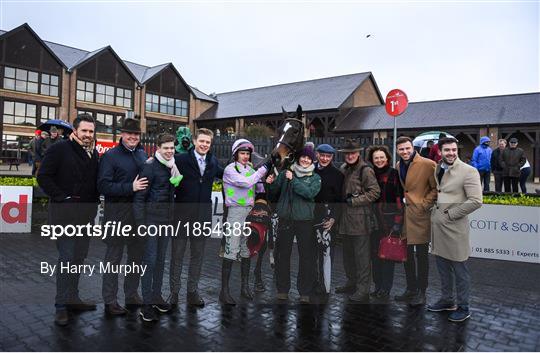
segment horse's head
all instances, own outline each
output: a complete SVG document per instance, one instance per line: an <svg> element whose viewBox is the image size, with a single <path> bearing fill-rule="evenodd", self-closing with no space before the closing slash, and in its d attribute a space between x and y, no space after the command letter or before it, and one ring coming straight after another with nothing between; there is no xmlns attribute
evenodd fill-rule
<svg viewBox="0 0 540 353"><path fill-rule="evenodd" d="M289 115L282 107L283 113L283 122L279 130L279 139L271 154L273 165L280 171L289 167L297 158L304 145L304 125L301 119L303 113L302 108L299 104L295 114Z"/></svg>

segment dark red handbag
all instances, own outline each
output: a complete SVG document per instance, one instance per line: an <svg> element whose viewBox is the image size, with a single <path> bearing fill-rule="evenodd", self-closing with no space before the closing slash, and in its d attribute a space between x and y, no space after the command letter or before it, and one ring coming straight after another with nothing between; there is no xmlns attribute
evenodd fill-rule
<svg viewBox="0 0 540 353"><path fill-rule="evenodd" d="M393 261L404 262L407 260L407 244L406 239L402 239L398 236L393 236L392 232L387 236L383 237L380 239L378 255L380 259Z"/></svg>

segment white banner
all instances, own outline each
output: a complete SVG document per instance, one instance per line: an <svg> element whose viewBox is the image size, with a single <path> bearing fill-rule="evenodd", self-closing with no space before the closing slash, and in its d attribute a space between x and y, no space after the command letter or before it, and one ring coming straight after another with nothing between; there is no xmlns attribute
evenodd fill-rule
<svg viewBox="0 0 540 353"><path fill-rule="evenodd" d="M33 193L33 187L29 186L0 186L0 233L27 233L31 232L32 203Z"/></svg>
<svg viewBox="0 0 540 353"><path fill-rule="evenodd" d="M503 205L484 205L469 216L470 225L471 255L473 257L506 260L523 262L540 263L540 259L539 255L540 251L540 207L509 206Z"/></svg>
<svg viewBox="0 0 540 353"><path fill-rule="evenodd" d="M221 234L223 230L222 224L224 207L223 202L223 196L221 191L217 192L213 191L212 194L212 229L216 229L216 233L212 233L211 237L216 238L221 238ZM218 228L215 228L217 224Z"/></svg>

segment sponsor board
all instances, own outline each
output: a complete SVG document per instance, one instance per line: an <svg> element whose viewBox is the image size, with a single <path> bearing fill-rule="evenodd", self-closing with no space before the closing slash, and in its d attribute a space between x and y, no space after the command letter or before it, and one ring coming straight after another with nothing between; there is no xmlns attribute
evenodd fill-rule
<svg viewBox="0 0 540 353"><path fill-rule="evenodd" d="M497 205L483 205L481 208L469 215L471 251L471 257L495 259L524 262L536 263L540 263L540 207L509 206Z"/></svg>
<svg viewBox="0 0 540 353"><path fill-rule="evenodd" d="M33 187L29 186L0 186L0 233L27 233L31 232L32 203L33 193Z"/></svg>

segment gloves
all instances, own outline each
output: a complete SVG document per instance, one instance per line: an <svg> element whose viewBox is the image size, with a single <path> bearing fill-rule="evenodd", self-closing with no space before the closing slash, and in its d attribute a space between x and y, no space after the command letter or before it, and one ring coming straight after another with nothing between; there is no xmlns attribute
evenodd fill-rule
<svg viewBox="0 0 540 353"><path fill-rule="evenodd" d="M262 165L266 168L267 172L271 170L273 166L272 160L270 157L267 162L266 160L266 162Z"/></svg>

